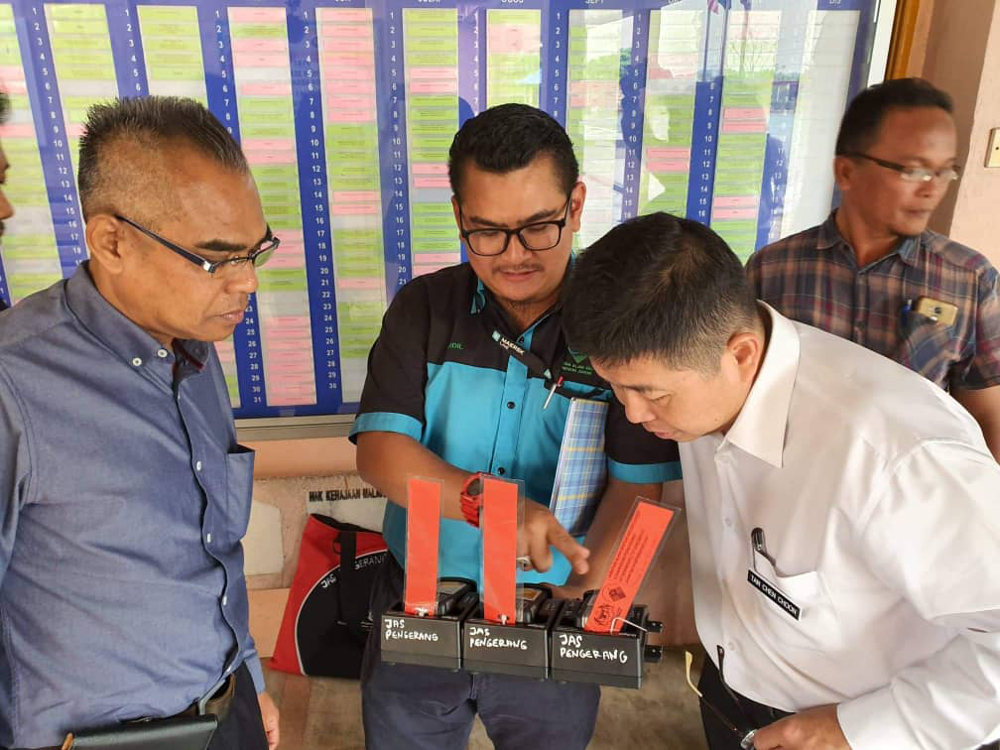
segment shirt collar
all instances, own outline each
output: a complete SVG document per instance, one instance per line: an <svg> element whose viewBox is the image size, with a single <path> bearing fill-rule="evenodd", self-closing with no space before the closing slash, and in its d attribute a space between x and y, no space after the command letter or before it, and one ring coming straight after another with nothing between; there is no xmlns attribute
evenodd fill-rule
<svg viewBox="0 0 1000 750"><path fill-rule="evenodd" d="M790 403L795 384L800 354L799 336L792 322L762 301L761 306L770 317L771 330L766 352L755 381L737 418L725 437L723 444L730 443L777 468L782 468L783 455Z"/></svg>
<svg viewBox="0 0 1000 750"><path fill-rule="evenodd" d="M836 211L833 211L823 223L820 227L817 245L818 249L829 249L840 243L847 244L841 235L836 225L835 219Z"/></svg>
<svg viewBox="0 0 1000 750"><path fill-rule="evenodd" d="M918 252L923 236L916 236L906 237L895 251L906 264L912 266L916 266Z"/></svg>
<svg viewBox="0 0 1000 750"><path fill-rule="evenodd" d="M486 294L487 290L484 284L480 278L476 275L476 288L473 294L472 306L470 312L474 315L480 313L485 307L487 299Z"/></svg>
<svg viewBox="0 0 1000 750"><path fill-rule="evenodd" d="M856 256L853 249L840 233L835 221L836 211L833 211L820 227L817 247L822 250L831 249L841 244L852 257ZM874 262L878 263L885 258L895 254L899 256L902 261L911 266L916 265L918 252L923 236L904 237L893 251Z"/></svg>
<svg viewBox="0 0 1000 750"><path fill-rule="evenodd" d="M79 266L66 285L66 297L67 305L83 326L105 346L133 367L140 367L145 363L172 358L173 353L161 354L165 351L160 343L109 303L97 289L89 272L89 260ZM175 350L199 370L203 367L209 356L208 343L192 340L175 341Z"/></svg>

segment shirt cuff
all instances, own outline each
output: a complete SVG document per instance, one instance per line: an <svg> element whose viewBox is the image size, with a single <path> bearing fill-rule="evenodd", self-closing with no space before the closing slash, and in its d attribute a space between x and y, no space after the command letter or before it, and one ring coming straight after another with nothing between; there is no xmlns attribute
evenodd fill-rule
<svg viewBox="0 0 1000 750"><path fill-rule="evenodd" d="M653 464L626 464L615 461L608 457L608 470L610 475L620 481L636 484L652 484L681 479L681 463L677 461Z"/></svg>
<svg viewBox="0 0 1000 750"><path fill-rule="evenodd" d="M852 750L882 750L889 748L916 747L919 743L906 726L893 697L891 688L886 687L837 705L837 718L843 732Z"/></svg>
<svg viewBox="0 0 1000 750"><path fill-rule="evenodd" d="M259 657L256 653L244 660L244 662L251 676L254 685L255 691L259 694L266 691L266 685L262 665Z"/></svg>
<svg viewBox="0 0 1000 750"><path fill-rule="evenodd" d="M358 434L363 432L374 431L394 432L408 436L419 442L423 432L423 426L420 421L410 416L398 413L386 412L369 412L357 415L353 424L349 437L352 443L356 443Z"/></svg>

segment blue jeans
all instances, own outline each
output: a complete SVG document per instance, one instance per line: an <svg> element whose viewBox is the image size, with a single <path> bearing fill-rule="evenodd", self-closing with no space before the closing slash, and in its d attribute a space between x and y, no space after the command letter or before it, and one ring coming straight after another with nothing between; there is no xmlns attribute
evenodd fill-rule
<svg viewBox="0 0 1000 750"><path fill-rule="evenodd" d="M363 662L361 679L366 747L370 750L397 750L402 747L415 750L466 750L474 716L478 713L494 746L500 750L584 750L592 737L601 694L597 685L533 680L503 675L477 674L403 664L389 665L381 663L379 626L371 630ZM380 572L372 594L372 614L377 626L382 613L401 599L403 571L390 553Z"/></svg>

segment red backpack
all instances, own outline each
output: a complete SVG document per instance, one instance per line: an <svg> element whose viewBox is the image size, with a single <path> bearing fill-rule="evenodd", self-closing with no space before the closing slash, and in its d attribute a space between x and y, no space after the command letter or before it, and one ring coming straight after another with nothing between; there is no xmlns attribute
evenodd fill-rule
<svg viewBox="0 0 1000 750"><path fill-rule="evenodd" d="M298 562L270 667L277 670L304 675L358 678L365 644L370 627L369 600L376 573L388 553L384 539L380 534L321 515L310 515L302 538Z"/></svg>

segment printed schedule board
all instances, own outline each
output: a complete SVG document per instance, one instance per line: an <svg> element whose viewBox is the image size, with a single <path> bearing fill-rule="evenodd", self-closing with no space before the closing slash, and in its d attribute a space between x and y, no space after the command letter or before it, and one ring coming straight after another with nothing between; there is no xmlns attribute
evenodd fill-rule
<svg viewBox="0 0 1000 750"><path fill-rule="evenodd" d="M458 125L488 106L511 101L539 106L565 125L574 143L589 194L576 248L584 248L624 218L662 209L712 225L740 255L824 219L834 193L830 165L838 121L849 97L868 82L877 31L892 23L876 0L488 0L477 2L422 0L255 2L16 2L0 2L0 76L14 109L0 136L12 164L6 188L18 214L8 222L0 255L0 297L12 303L71 274L87 256L75 177L78 141L89 105L114 96L184 95L204 102L240 142L252 167L269 223L283 244L259 276L260 286L232 340L218 344L237 418L349 415L357 409L369 352L389 300L407 280L463 260L450 203L446 154Z"/></svg>

